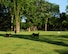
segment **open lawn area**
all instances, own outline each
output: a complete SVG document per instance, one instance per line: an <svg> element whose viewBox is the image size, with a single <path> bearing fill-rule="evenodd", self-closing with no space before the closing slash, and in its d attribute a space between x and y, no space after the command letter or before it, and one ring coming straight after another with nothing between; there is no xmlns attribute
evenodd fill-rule
<svg viewBox="0 0 68 54"><path fill-rule="evenodd" d="M61 32L55 31L46 31L48 32L43 31L37 31L33 32L32 30L32 32L22 31L20 33L14 34L14 32L8 32L6 33L10 33L13 35L10 37L5 37L6 32L4 32L0 31L0 54L68 54L68 31L59 31ZM32 33L38 33L39 32L39 38L34 38L32 37Z"/></svg>

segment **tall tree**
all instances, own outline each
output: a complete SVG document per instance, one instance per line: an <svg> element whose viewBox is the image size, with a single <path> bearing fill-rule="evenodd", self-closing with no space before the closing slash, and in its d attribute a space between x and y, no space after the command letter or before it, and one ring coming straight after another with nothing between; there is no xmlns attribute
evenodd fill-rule
<svg viewBox="0 0 68 54"><path fill-rule="evenodd" d="M28 27L28 31L30 31L32 26L33 28L34 26L34 29L37 24L37 20L36 11L37 7L36 6L36 1L38 0L30 0L30 2L26 2L24 5L24 9L25 9L23 13L26 17L27 17L26 22L28 26L26 27Z"/></svg>
<svg viewBox="0 0 68 54"><path fill-rule="evenodd" d="M52 25L48 27L50 28L51 26L51 30L55 30L59 27L57 26L60 26L60 21L59 20L60 16L59 13L60 15L59 11L60 13L59 9L59 5L55 4L52 4L51 2L51 6L50 13L51 11L51 16L49 20L49 24Z"/></svg>
<svg viewBox="0 0 68 54"><path fill-rule="evenodd" d="M9 14L8 9L6 5L5 6L5 1L7 0L0 0L0 27L1 25L0 29L3 30L5 30L10 29L11 24L11 20L10 22L11 19L10 16L10 12ZM9 23L9 24L8 25L8 23Z"/></svg>
<svg viewBox="0 0 68 54"><path fill-rule="evenodd" d="M23 0L8 0L8 3L10 3L10 4L8 4L10 9L12 17L14 16L15 19L15 30L16 30L16 32L20 32L20 18L24 9L23 6L25 2L27 2L27 0L24 0L24 1ZM11 5L10 5L11 4Z"/></svg>
<svg viewBox="0 0 68 54"><path fill-rule="evenodd" d="M67 13L62 13L60 14L60 18L61 26L60 27L64 30L66 30L68 27L67 23L68 25L68 15L65 14Z"/></svg>
<svg viewBox="0 0 68 54"><path fill-rule="evenodd" d="M48 31L47 30L47 27L48 19L50 15L50 4L44 0L38 0L38 12L37 12L39 17L42 18L42 22L44 26L44 30Z"/></svg>

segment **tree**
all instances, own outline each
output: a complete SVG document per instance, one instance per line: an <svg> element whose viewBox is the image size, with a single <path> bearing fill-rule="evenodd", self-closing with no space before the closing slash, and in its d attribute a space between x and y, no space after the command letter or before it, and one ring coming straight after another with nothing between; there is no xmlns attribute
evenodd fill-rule
<svg viewBox="0 0 68 54"><path fill-rule="evenodd" d="M66 12L68 15L68 4L66 7Z"/></svg>
<svg viewBox="0 0 68 54"><path fill-rule="evenodd" d="M36 4L37 0L30 0L29 4L27 1L24 5L24 9L25 9L23 13L26 17L27 17L26 22L28 26L26 27L28 27L28 31L32 30L33 28L33 31L35 27L36 27L38 23L37 19L38 21L36 13L37 7L36 5L38 4ZM32 29L30 28L33 27Z"/></svg>
<svg viewBox="0 0 68 54"><path fill-rule="evenodd" d="M32 28L34 30L39 27L42 27L43 25L44 30L47 30L48 28L48 22L49 20L48 19L53 17L57 17L57 16L59 12L59 6L55 4L50 3L44 0L0 0L0 1L4 2L5 6L8 7L8 10L11 15L11 20L12 18L11 23L11 25L14 25L15 27L16 32L19 32L20 30L20 19L22 16L22 15L26 17L27 17L26 21L29 32Z"/></svg>
<svg viewBox="0 0 68 54"><path fill-rule="evenodd" d="M49 2L47 2L44 0L38 0L38 11L37 12L38 16L42 19L43 27L44 25L44 30L48 31L47 30L47 27L48 19L50 15L50 6Z"/></svg>
<svg viewBox="0 0 68 54"><path fill-rule="evenodd" d="M20 18L23 12L24 8L23 6L26 1L27 3L27 0L22 1L24 0L9 0L8 3L8 5L10 9L11 12L12 10L11 14L13 18L14 15L15 20L14 18L15 22L14 20L15 24L15 28L16 32L20 32ZM10 2L11 5L9 5Z"/></svg>
<svg viewBox="0 0 68 54"><path fill-rule="evenodd" d="M51 10L50 8L51 16L49 19L49 29L54 30L58 30L58 28L60 25L59 17L60 19L59 11L60 13L59 9L59 5L55 4L51 4L53 3L49 4L51 5Z"/></svg>
<svg viewBox="0 0 68 54"><path fill-rule="evenodd" d="M68 15L65 14L67 13L61 13L60 16L61 27L63 30L67 30L68 28L68 24L67 26L68 22Z"/></svg>
<svg viewBox="0 0 68 54"><path fill-rule="evenodd" d="M10 30L11 22L11 17L9 11L8 13L8 9L6 5L5 7L5 1L7 0L0 0L0 27L1 25L0 30L8 30L6 29Z"/></svg>

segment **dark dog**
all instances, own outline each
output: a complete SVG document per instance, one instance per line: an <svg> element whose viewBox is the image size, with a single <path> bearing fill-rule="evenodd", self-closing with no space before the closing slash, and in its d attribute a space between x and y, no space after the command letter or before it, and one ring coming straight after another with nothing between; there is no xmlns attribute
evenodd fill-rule
<svg viewBox="0 0 68 54"><path fill-rule="evenodd" d="M6 37L11 37L11 34L6 34Z"/></svg>
<svg viewBox="0 0 68 54"><path fill-rule="evenodd" d="M33 32L32 37L37 38L39 38L39 33L34 33Z"/></svg>

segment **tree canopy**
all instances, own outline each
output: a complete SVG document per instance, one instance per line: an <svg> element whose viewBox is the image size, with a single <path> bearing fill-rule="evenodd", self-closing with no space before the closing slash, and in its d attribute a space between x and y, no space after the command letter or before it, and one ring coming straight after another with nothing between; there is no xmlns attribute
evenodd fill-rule
<svg viewBox="0 0 68 54"><path fill-rule="evenodd" d="M20 25L25 26L22 28L25 28L26 27L29 31L34 30L43 29L41 30L46 30L46 31L51 29L54 30L58 29L58 27L67 28L67 22L68 24L67 20L68 22L68 16L67 18L68 15L63 13L60 13L59 9L59 5L51 3L45 0L0 0L0 5L1 9L0 10L0 14L3 15L4 11L5 11L8 13L4 15L7 15L5 16L0 16L1 19L0 22L2 21L2 17L5 18L3 17L8 18L9 18L9 19L11 23L10 24L12 29L15 30L17 31L15 32L19 32L20 30ZM24 16L27 18L25 24L22 23L21 25L21 18ZM68 12L68 6L66 6L66 12Z"/></svg>

